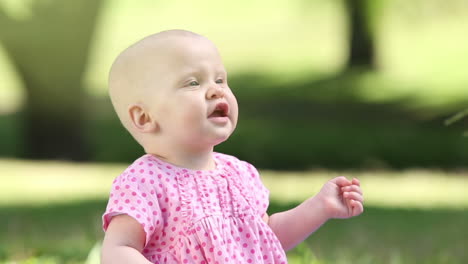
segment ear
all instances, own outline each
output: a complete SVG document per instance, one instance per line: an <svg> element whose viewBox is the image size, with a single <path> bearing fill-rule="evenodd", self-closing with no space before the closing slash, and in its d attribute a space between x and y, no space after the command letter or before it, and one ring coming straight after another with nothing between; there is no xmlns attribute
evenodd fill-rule
<svg viewBox="0 0 468 264"><path fill-rule="evenodd" d="M158 126L156 122L152 118L146 110L143 105L139 104L134 104L136 105L131 105L128 109L129 114L131 122L135 128L144 133L152 132L156 132L158 130Z"/></svg>

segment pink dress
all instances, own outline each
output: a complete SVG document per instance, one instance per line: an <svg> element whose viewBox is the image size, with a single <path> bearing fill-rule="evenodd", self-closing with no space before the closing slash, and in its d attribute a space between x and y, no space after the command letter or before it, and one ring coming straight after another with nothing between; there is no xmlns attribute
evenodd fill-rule
<svg viewBox="0 0 468 264"><path fill-rule="evenodd" d="M287 263L285 253L278 239L270 228L262 219L267 210L269 192L260 180L257 170L251 165L234 157L218 153L213 154L216 164L216 169L208 171L195 171L174 166L147 154L138 159L114 180L106 211L103 216L103 228L106 229L112 216L120 214L128 214L140 222L146 233L146 239L143 254L151 263L195 263L199 264L216 263Z"/></svg>

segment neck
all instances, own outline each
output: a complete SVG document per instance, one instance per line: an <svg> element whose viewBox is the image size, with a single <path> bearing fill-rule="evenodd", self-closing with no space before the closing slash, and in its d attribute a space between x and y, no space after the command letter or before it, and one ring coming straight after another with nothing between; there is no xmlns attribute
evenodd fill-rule
<svg viewBox="0 0 468 264"><path fill-rule="evenodd" d="M145 151L149 154L153 155L162 160L176 166L193 170L209 170L214 169L216 165L213 159L213 148L208 149L203 151L189 152L185 151L178 151L174 148L169 151L164 151L166 152L160 150L156 151Z"/></svg>

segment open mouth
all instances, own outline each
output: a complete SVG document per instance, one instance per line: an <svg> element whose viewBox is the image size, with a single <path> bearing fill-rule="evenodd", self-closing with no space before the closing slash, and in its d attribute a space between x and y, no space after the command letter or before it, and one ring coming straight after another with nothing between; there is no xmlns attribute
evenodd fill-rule
<svg viewBox="0 0 468 264"><path fill-rule="evenodd" d="M215 108L213 112L209 115L209 118L216 117L227 117L228 115L229 108L228 104L224 103L218 103Z"/></svg>

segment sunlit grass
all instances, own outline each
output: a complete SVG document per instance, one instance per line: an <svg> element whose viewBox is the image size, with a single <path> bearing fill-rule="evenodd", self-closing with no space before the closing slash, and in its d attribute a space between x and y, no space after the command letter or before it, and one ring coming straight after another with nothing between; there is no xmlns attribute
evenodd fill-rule
<svg viewBox="0 0 468 264"><path fill-rule="evenodd" d="M448 172L433 170L415 170L400 171L359 171L337 172L321 170L296 172L261 171L263 180L271 192L270 210L274 212L286 210L318 191L326 180L339 175L360 178L365 195L367 209L361 217L344 220L331 220L299 247L288 253L289 264L319 264L360 263L408 264L417 263L465 263L464 248L467 218L468 198L466 193L468 176L466 172ZM0 264L22 263L35 264L94 264L99 263L98 258L99 247L103 234L100 221L112 180L126 168L125 164L111 164L32 161L0 159L0 209ZM426 240L429 233L434 239Z"/></svg>
<svg viewBox="0 0 468 264"><path fill-rule="evenodd" d="M262 173L264 182L270 189L272 199L291 201L301 201L318 192L323 184L331 178L343 175L349 178L355 177L360 180L365 197L365 204L373 206L384 207L417 208L468 208L468 177L467 173L453 173L431 170L415 169L400 172L394 171L367 171L357 172L353 171L340 173L327 171L316 171L296 173L290 172L274 172L266 171Z"/></svg>
<svg viewBox="0 0 468 264"><path fill-rule="evenodd" d="M1 176L3 182L0 186L0 204L6 205L25 204L42 204L54 202L64 202L79 199L91 199L104 197L108 194L113 178L122 172L125 166L113 165L87 164L46 161L39 162L12 160L0 160Z"/></svg>
<svg viewBox="0 0 468 264"><path fill-rule="evenodd" d="M271 199L288 203L301 201L317 193L326 181L336 176L343 175L349 178L356 177L360 179L365 195L365 203L372 206L387 207L418 208L468 208L468 176L466 172L448 172L433 170L416 170L392 171L333 172L329 171L287 172L263 171L261 173L264 182L271 192ZM0 205L31 204L41 204L55 202L65 202L71 200L107 198L112 180L125 169L125 165L120 164L79 163L9 160L0 160L2 184L0 186Z"/></svg>

